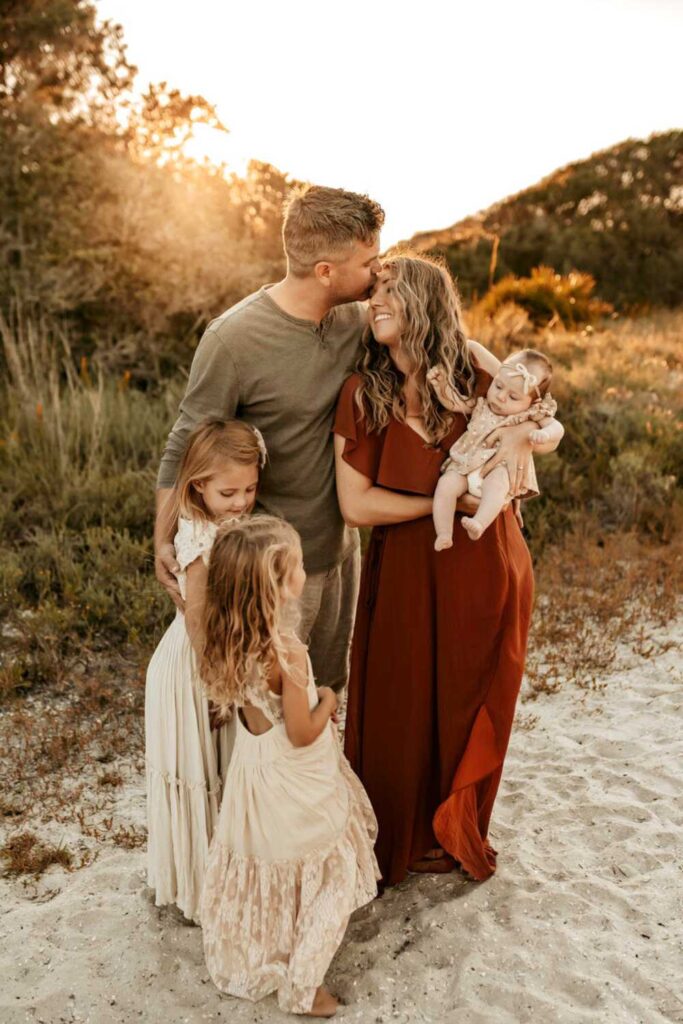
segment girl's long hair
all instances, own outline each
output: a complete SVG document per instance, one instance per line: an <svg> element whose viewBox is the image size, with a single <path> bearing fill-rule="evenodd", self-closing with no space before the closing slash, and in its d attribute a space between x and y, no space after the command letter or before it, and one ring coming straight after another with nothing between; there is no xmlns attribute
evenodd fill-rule
<svg viewBox="0 0 683 1024"><path fill-rule="evenodd" d="M180 466L174 489L175 514L194 519L208 520L210 516L201 495L194 485L198 481L208 480L215 472L218 460L230 461L242 465L256 465L261 470L265 462L265 447L260 432L246 422L234 419L230 420L210 419L200 424L190 435Z"/></svg>
<svg viewBox="0 0 683 1024"><path fill-rule="evenodd" d="M294 528L283 520L269 515L256 515L227 522L219 530L210 555L203 618L204 643L200 658L199 671L208 697L220 706L248 703L248 685L256 683L262 685L266 674L277 664L287 665L288 642L293 637L292 622L283 592L300 552L300 541Z"/></svg>
<svg viewBox="0 0 683 1024"><path fill-rule="evenodd" d="M426 379L427 371L438 364L443 367L449 379L464 399L471 398L474 389L475 375L462 325L460 303L456 287L447 269L435 259L404 253L384 259L383 268L392 274L396 293L401 307L403 325L401 341L402 352L408 357L414 374L423 411L425 428L435 444L447 435L452 425L454 415L442 407ZM406 410L402 391L405 379L392 360L387 347L377 343L369 326L363 335L363 347L357 368L362 381L356 392L356 399L370 431L383 429L392 417L404 423Z"/></svg>

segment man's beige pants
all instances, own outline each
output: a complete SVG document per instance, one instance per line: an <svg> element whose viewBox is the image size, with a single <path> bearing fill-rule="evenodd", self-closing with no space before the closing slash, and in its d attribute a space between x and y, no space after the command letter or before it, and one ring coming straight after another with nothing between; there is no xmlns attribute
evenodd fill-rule
<svg viewBox="0 0 683 1024"><path fill-rule="evenodd" d="M308 645L317 686L331 686L342 699L348 679L351 642L360 582L360 544L358 540L352 551L338 564L325 572L308 575L300 603L301 618L299 628L300 639Z"/></svg>

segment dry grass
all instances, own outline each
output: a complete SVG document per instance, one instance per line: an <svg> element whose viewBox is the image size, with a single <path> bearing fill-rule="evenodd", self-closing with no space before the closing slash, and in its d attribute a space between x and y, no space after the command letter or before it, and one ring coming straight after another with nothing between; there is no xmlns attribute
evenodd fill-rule
<svg viewBox="0 0 683 1024"><path fill-rule="evenodd" d="M621 646L626 645L638 656L650 659L668 649L668 641L654 634L664 627L680 612L683 589L683 534L667 545L645 543L634 534L601 535L598 531L570 534L562 544L547 549L536 570L538 595L530 639L526 670L530 697L555 692L565 685L596 689L604 686L604 676L614 668Z"/></svg>
<svg viewBox="0 0 683 1024"><path fill-rule="evenodd" d="M26 831L12 837L0 849L0 855L5 863L4 874L10 876L31 875L37 878L41 875L51 866L56 864L68 869L72 867L74 859L72 853L64 847L57 847L44 843L33 833Z"/></svg>
<svg viewBox="0 0 683 1024"><path fill-rule="evenodd" d="M80 846L90 852L81 860L86 863L95 848L108 843L131 849L145 844L146 832L116 818L116 802L128 776L137 780L144 767L144 677L136 667L112 659L51 687L42 687L40 693L16 698L0 714L0 770L5 784L0 813L5 832L27 828L52 831L58 826L84 838ZM17 837L12 834L7 842L14 843Z"/></svg>

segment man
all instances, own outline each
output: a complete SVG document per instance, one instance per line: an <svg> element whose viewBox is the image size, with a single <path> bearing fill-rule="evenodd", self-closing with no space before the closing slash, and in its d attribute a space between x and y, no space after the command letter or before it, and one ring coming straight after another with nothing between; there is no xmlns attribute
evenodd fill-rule
<svg viewBox="0 0 683 1024"><path fill-rule="evenodd" d="M247 297L209 324L195 353L179 415L166 444L158 473L155 541L157 577L179 605L180 597L173 571L177 568L172 541L175 527L169 498L189 432L208 417L242 418L262 431L270 456L259 489L259 503L265 511L285 517L300 533L308 578L302 599L301 639L308 644L317 682L342 692L347 680L349 647L358 590L360 555L358 532L344 526L336 497L331 429L339 389L354 367L367 315L361 301L368 298L379 270L379 233L385 217L382 208L368 197L338 189L310 186L292 195L284 211L283 241L287 262L286 278Z"/></svg>

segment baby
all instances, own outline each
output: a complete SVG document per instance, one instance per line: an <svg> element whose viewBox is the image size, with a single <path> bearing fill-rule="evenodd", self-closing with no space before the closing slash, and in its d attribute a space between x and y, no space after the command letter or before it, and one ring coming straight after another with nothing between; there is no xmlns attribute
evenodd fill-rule
<svg viewBox="0 0 683 1024"><path fill-rule="evenodd" d="M496 447L487 447L486 440L495 429L532 420L539 424L528 437L532 445L539 446L562 438L565 429L554 417L556 405L549 392L553 366L544 354L534 350L526 350L509 356L499 367L485 398L463 399L447 380L442 367L434 367L427 373L427 378L444 408L470 416L466 431L452 446L442 468L442 475L435 492L433 511L436 534L435 550L440 551L453 545L452 533L457 499L468 492L482 499L475 516L462 518L462 525L472 540L477 540L511 499L532 497L538 494L535 470L531 459L520 489L515 494L506 466L498 465L482 479L480 470L496 454Z"/></svg>

